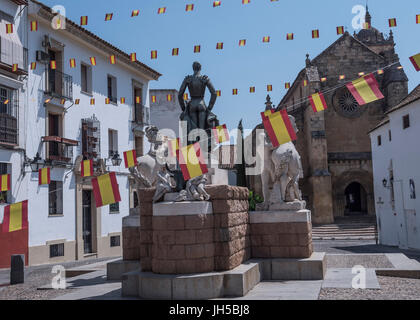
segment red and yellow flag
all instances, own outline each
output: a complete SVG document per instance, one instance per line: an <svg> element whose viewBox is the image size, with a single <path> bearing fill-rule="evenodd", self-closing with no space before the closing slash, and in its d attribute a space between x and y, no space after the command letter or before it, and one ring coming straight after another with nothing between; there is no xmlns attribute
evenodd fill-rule
<svg viewBox="0 0 420 320"><path fill-rule="evenodd" d="M309 98L312 108L315 113L318 112L322 111L327 109L327 105L323 94L321 93L318 93L311 95Z"/></svg>
<svg viewBox="0 0 420 320"><path fill-rule="evenodd" d="M177 152L178 159L185 182L189 180L207 173L208 171L207 167L202 156L199 142L195 143L185 147L181 147Z"/></svg>
<svg viewBox="0 0 420 320"><path fill-rule="evenodd" d="M75 105L79 105L80 103L80 99L75 99Z"/></svg>
<svg viewBox="0 0 420 320"><path fill-rule="evenodd" d="M239 46L242 47L240 46L245 46L246 44L246 39L241 39L243 40L239 40Z"/></svg>
<svg viewBox="0 0 420 320"><path fill-rule="evenodd" d="M319 30L317 29L313 30L312 31L312 38L315 38L313 39L318 38L319 38Z"/></svg>
<svg viewBox="0 0 420 320"><path fill-rule="evenodd" d="M188 93L185 93L183 97L183 98L186 102L189 98L189 97Z"/></svg>
<svg viewBox="0 0 420 320"><path fill-rule="evenodd" d="M255 93L256 91L255 87L253 85L252 88L251 86L249 90L250 92L251 93Z"/></svg>
<svg viewBox="0 0 420 320"><path fill-rule="evenodd" d="M46 185L50 184L50 169L49 167L47 168L39 169L38 174L39 185Z"/></svg>
<svg viewBox="0 0 420 320"><path fill-rule="evenodd" d="M270 42L270 36L264 36L263 39L263 43L267 43Z"/></svg>
<svg viewBox="0 0 420 320"><path fill-rule="evenodd" d="M55 60L51 60L53 61L50 61L50 67L52 70L56 70L57 66L57 64Z"/></svg>
<svg viewBox="0 0 420 320"><path fill-rule="evenodd" d="M339 26L335 29L337 29L337 35L341 35L344 34L344 26Z"/></svg>
<svg viewBox="0 0 420 320"><path fill-rule="evenodd" d="M238 89L233 89L232 91L232 95L237 95L238 93Z"/></svg>
<svg viewBox="0 0 420 320"><path fill-rule="evenodd" d="M70 64L70 68L75 68L76 66L76 60L73 58L71 58L69 62Z"/></svg>
<svg viewBox="0 0 420 320"><path fill-rule="evenodd" d="M10 174L5 174L0 176L0 190L1 192L8 191L11 189L11 181Z"/></svg>
<svg viewBox="0 0 420 320"><path fill-rule="evenodd" d="M151 59L157 59L157 50L152 50L151 53Z"/></svg>
<svg viewBox="0 0 420 320"><path fill-rule="evenodd" d="M131 62L136 62L137 60L136 53L132 53L131 52L130 57Z"/></svg>
<svg viewBox="0 0 420 320"><path fill-rule="evenodd" d="M369 74L358 79L347 84L346 85L349 90L360 105L364 105L371 102L384 98L384 97L380 90L379 91L379 86L373 74Z"/></svg>
<svg viewBox="0 0 420 320"><path fill-rule="evenodd" d="M214 1L213 3L213 7L217 7L221 5L221 1Z"/></svg>
<svg viewBox="0 0 420 320"><path fill-rule="evenodd" d="M250 0L242 0L242 4L249 4L250 2Z"/></svg>
<svg viewBox="0 0 420 320"><path fill-rule="evenodd" d="M173 48L172 51L172 56L178 56L179 54L179 48Z"/></svg>
<svg viewBox="0 0 420 320"><path fill-rule="evenodd" d="M81 16L80 23L80 25L87 25L88 23L88 16Z"/></svg>
<svg viewBox="0 0 420 320"><path fill-rule="evenodd" d="M217 143L222 143L228 141L229 141L230 137L229 138L229 133L227 129L226 124L223 125L219 126L218 126L212 129L215 139Z"/></svg>
<svg viewBox="0 0 420 320"><path fill-rule="evenodd" d="M111 55L110 58L110 63L112 64L116 64L116 59L115 55Z"/></svg>
<svg viewBox="0 0 420 320"><path fill-rule="evenodd" d="M92 66L96 66L96 58L94 57L90 57L90 61Z"/></svg>
<svg viewBox="0 0 420 320"><path fill-rule="evenodd" d="M156 103L157 100L155 95L152 95L151 98L152 103Z"/></svg>
<svg viewBox="0 0 420 320"><path fill-rule="evenodd" d="M94 196L97 208L107 205L122 201L121 199L115 172L111 172L92 179L92 183Z"/></svg>
<svg viewBox="0 0 420 320"><path fill-rule="evenodd" d="M344 75L340 75L339 78L339 80L343 80L347 77Z"/></svg>
<svg viewBox="0 0 420 320"><path fill-rule="evenodd" d="M141 10L133 10L132 13L131 17L135 17L139 15L140 11Z"/></svg>
<svg viewBox="0 0 420 320"><path fill-rule="evenodd" d="M268 110L267 110L261 113L261 116L263 120L267 118L268 120L268 116L276 112L275 111L274 109L270 109Z"/></svg>
<svg viewBox="0 0 420 320"><path fill-rule="evenodd" d="M105 104L108 104L106 105L110 104L110 98L105 98Z"/></svg>
<svg viewBox="0 0 420 320"><path fill-rule="evenodd" d="M416 24L420 24L420 14L419 14L417 15L416 16Z"/></svg>
<svg viewBox="0 0 420 320"><path fill-rule="evenodd" d="M419 54L412 56L409 58L412 63L414 66L416 70L416 71L420 71L420 52Z"/></svg>
<svg viewBox="0 0 420 320"><path fill-rule="evenodd" d="M294 33L288 33L286 38L288 39L286 40L293 40L294 38Z"/></svg>
<svg viewBox="0 0 420 320"><path fill-rule="evenodd" d="M302 83L305 88L308 84L308 80L304 79Z"/></svg>
<svg viewBox="0 0 420 320"><path fill-rule="evenodd" d="M2 226L2 232L7 233L17 231L28 228L28 200L25 201L6 206L4 209L4 214Z"/></svg>
<svg viewBox="0 0 420 320"><path fill-rule="evenodd" d="M216 96L219 97L221 96L221 90L216 90Z"/></svg>
<svg viewBox="0 0 420 320"><path fill-rule="evenodd" d="M194 48L194 53L200 53L201 49L201 46L199 45L195 45Z"/></svg>
<svg viewBox="0 0 420 320"><path fill-rule="evenodd" d="M92 98L90 100L90 105L95 105L95 100L96 99Z"/></svg>
<svg viewBox="0 0 420 320"><path fill-rule="evenodd" d="M219 42L218 44L217 42L216 49L218 50L222 50L223 48L223 42Z"/></svg>
<svg viewBox="0 0 420 320"><path fill-rule="evenodd" d="M124 156L125 168L129 168L134 167L138 164L137 159L136 152L135 150L132 150L124 152Z"/></svg>
<svg viewBox="0 0 420 320"><path fill-rule="evenodd" d="M135 103L137 104L141 104L141 97L140 96L136 96L135 99Z"/></svg>
<svg viewBox="0 0 420 320"><path fill-rule="evenodd" d="M389 20L389 27L396 27L397 25L397 23L396 18L392 18L390 19Z"/></svg>
<svg viewBox="0 0 420 320"><path fill-rule="evenodd" d="M325 77L323 77L319 80L322 82L326 82L327 80L327 78Z"/></svg>
<svg viewBox="0 0 420 320"><path fill-rule="evenodd" d="M36 21L31 21L30 28L31 32L36 32L38 29L38 22Z"/></svg>
<svg viewBox="0 0 420 320"><path fill-rule="evenodd" d="M166 11L166 7L160 7L162 8L158 8L158 14L164 14Z"/></svg>
<svg viewBox="0 0 420 320"><path fill-rule="evenodd" d="M172 95L171 94L167 94L167 101L170 102L173 100Z"/></svg>
<svg viewBox="0 0 420 320"><path fill-rule="evenodd" d="M188 11L193 11L194 9L194 4L187 4L186 7L185 11L190 12Z"/></svg>
<svg viewBox="0 0 420 320"><path fill-rule="evenodd" d="M18 64L13 64L12 67L12 72L17 72L18 70Z"/></svg>
<svg viewBox="0 0 420 320"><path fill-rule="evenodd" d="M267 92L271 92L272 90L272 85L267 85Z"/></svg>
<svg viewBox="0 0 420 320"><path fill-rule="evenodd" d="M6 34L14 33L13 32L13 24L6 24Z"/></svg>
<svg viewBox="0 0 420 320"><path fill-rule="evenodd" d="M289 89L290 87L290 82L286 82L285 85L285 89Z"/></svg>
<svg viewBox="0 0 420 320"><path fill-rule="evenodd" d="M83 160L81 164L81 177L88 177L92 176L94 171L93 170L93 160Z"/></svg>
<svg viewBox="0 0 420 320"><path fill-rule="evenodd" d="M36 69L37 63L35 62L31 62L31 70L35 70Z"/></svg>
<svg viewBox="0 0 420 320"><path fill-rule="evenodd" d="M60 104L64 105L66 101L63 97L60 101Z"/></svg>
<svg viewBox="0 0 420 320"><path fill-rule="evenodd" d="M123 104L125 104L126 99L124 98L126 97L121 97L120 99L120 103Z"/></svg>
<svg viewBox="0 0 420 320"><path fill-rule="evenodd" d="M363 22L363 29L369 30L371 28L371 24L369 22L365 22L364 24Z"/></svg>
<svg viewBox="0 0 420 320"><path fill-rule="evenodd" d="M292 125L286 110L283 109L277 112L267 115L262 112L262 117L263 123L271 142L273 147L277 147L283 144L297 139L295 131Z"/></svg>
<svg viewBox="0 0 420 320"><path fill-rule="evenodd" d="M112 20L113 16L113 13L107 13L105 16L105 21L109 21Z"/></svg>
<svg viewBox="0 0 420 320"><path fill-rule="evenodd" d="M178 138L176 139L172 139L168 141L168 148L169 156L172 157L176 157L177 153L178 149L179 151L180 139Z"/></svg>

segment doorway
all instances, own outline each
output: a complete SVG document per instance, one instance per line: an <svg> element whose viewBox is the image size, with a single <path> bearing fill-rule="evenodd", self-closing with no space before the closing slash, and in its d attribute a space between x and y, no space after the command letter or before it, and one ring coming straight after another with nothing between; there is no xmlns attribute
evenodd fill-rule
<svg viewBox="0 0 420 320"><path fill-rule="evenodd" d="M83 215L82 220L83 230L82 228L83 234L84 250L84 254L89 254L93 253L92 231L92 191L88 190L83 190L82 195L82 201Z"/></svg>
<svg viewBox="0 0 420 320"><path fill-rule="evenodd" d="M354 215L367 215L367 195L365 190L362 185L356 182L352 182L345 190L345 196L346 202L345 211L345 215L349 216Z"/></svg>

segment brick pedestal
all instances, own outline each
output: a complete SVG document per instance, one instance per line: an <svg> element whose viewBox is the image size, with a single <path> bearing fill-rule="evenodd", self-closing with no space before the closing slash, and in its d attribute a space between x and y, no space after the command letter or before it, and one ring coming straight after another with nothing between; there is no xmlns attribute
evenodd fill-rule
<svg viewBox="0 0 420 320"><path fill-rule="evenodd" d="M137 241L138 241L138 247L140 251L140 263L142 271L146 272L148 271L152 271L152 257L153 235L152 219L153 211L153 205L152 200L155 192L155 188L151 188L147 189L141 189L138 194L140 211L140 236Z"/></svg>

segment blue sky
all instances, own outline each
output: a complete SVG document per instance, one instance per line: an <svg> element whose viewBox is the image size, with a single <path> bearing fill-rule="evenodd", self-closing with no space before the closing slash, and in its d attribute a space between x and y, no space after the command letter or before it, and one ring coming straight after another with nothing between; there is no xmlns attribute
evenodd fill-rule
<svg viewBox="0 0 420 320"><path fill-rule="evenodd" d="M221 7L213 8L213 0L112 0L40 0L48 6L64 5L67 17L78 23L81 15L89 15L88 29L128 53L136 52L138 59L163 74L159 81L151 82L151 88L179 89L185 75L190 74L192 62L198 60L202 65L204 74L208 75L216 88L223 92L214 109L222 124L226 123L229 129L235 128L242 117L246 128L252 128L261 121L259 114L264 108L267 84L273 84L272 101L277 104L285 94L284 83L293 81L298 73L304 66L307 52L314 58L337 39L336 26L344 25L352 35L352 22L354 15L351 9L356 5L366 5L365 0L299 0L289 1L251 0L251 4L243 5L241 0L222 0ZM409 78L410 91L420 82L420 73L416 72L410 62L408 57L420 52L420 24L415 24L415 16L420 13L420 0L393 1L389 0L369 0L369 10L373 18L372 25L385 34L389 34L388 18L397 18L398 28L393 28L397 52ZM320 39L311 39L312 29L320 29ZM158 50L158 60L150 60L150 50ZM295 40L286 42L286 35L289 31L295 33ZM105 13L114 13L113 21L104 22ZM191 3L195 5L193 12L185 12L185 5ZM140 10L140 16L131 19L131 13L135 8ZM180 55L176 57L171 56L172 48L180 48ZM201 54L193 53L193 45L201 45ZM157 11L158 7L166 7L166 13L158 16ZM239 39L247 39L246 47L238 47ZM216 50L216 42L224 42L224 50ZM262 43L262 36L271 36L271 43ZM249 86L256 86L256 93L249 94ZM239 89L239 95L231 96L234 88Z"/></svg>

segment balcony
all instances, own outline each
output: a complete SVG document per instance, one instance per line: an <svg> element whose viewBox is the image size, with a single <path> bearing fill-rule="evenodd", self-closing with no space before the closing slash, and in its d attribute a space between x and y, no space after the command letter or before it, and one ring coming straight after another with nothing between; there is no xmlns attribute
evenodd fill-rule
<svg viewBox="0 0 420 320"><path fill-rule="evenodd" d="M18 101L13 99L6 102L5 100L0 101L0 144L14 146L18 145Z"/></svg>
<svg viewBox="0 0 420 320"><path fill-rule="evenodd" d="M47 87L45 91L47 95L61 99L63 98L69 100L73 100L73 85L72 76L66 74L56 70L49 69L48 76Z"/></svg>
<svg viewBox="0 0 420 320"><path fill-rule="evenodd" d="M134 107L134 118L133 123L134 123L138 125L149 125L150 123L150 113L149 109L142 105L136 104Z"/></svg>
<svg viewBox="0 0 420 320"><path fill-rule="evenodd" d="M42 138L42 142L46 143L46 160L52 162L67 164L71 162L73 158L73 147L78 145L78 141L68 139L56 136L47 136Z"/></svg>

